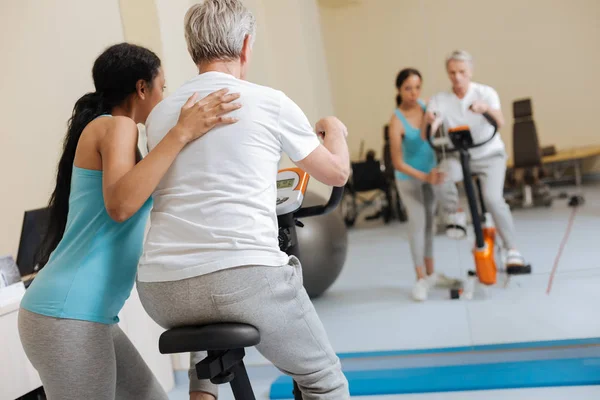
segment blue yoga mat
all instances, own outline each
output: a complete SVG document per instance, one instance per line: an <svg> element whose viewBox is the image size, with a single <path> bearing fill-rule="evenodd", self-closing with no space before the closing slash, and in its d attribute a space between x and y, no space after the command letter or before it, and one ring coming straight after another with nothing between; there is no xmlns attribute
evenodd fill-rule
<svg viewBox="0 0 600 400"><path fill-rule="evenodd" d="M420 393L522 388L591 385L600 385L600 357L590 358L558 359L494 363L379 370L348 371L344 373L348 379L352 396ZM292 379L283 375L272 384L270 399L285 399L292 398Z"/></svg>

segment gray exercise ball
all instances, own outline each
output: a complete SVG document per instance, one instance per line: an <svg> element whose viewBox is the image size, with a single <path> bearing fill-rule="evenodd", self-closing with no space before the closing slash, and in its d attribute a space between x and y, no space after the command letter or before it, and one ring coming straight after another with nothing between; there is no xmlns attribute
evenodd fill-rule
<svg viewBox="0 0 600 400"><path fill-rule="evenodd" d="M304 286L309 296L315 298L320 296L335 282L342 270L346 259L348 242L346 226L339 207L328 214L300 219L304 226L296 228L299 251L299 258L302 265ZM306 192L303 207L318 205L323 205L327 202L326 198L311 192Z"/></svg>

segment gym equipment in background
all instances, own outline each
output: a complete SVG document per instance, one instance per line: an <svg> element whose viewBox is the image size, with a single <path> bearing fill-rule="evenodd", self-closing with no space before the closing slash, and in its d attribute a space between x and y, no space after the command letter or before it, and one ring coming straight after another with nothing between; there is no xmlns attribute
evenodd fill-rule
<svg viewBox="0 0 600 400"><path fill-rule="evenodd" d="M375 212L367 216L365 220L372 220L383 218L384 223L387 224L395 219L405 223L408 218L395 184L395 178L391 161L386 161L386 157L389 157L389 137L383 151L383 163L379 160L375 159L374 150L369 150L365 161L352 162L351 166L352 170L351 176L346 186L345 194L342 204L342 212L347 226L352 227L362 212L367 209L375 208ZM385 137L387 137L387 126L386 131Z"/></svg>
<svg viewBox="0 0 600 400"><path fill-rule="evenodd" d="M496 283L497 268L496 261L496 229L491 224L487 224L487 213L483 199L479 180L476 181L480 193L476 194L473 182L473 175L470 166L470 149L482 146L491 141L497 133L497 122L488 114L482 114L494 128L494 133L485 141L478 143L474 143L469 126L461 126L446 130L442 128L438 129L432 137L430 124L427 128L427 137L430 144L437 152L442 153L445 158L446 153L458 152L463 173L463 182L475 234L475 246L473 250L476 271L470 271L468 281L472 281L475 275L480 283L486 285L492 285ZM522 266L506 266L506 274L531 274L531 264ZM451 289L451 298L456 299L464 293L467 298L473 295L473 291L465 291L462 284Z"/></svg>
<svg viewBox="0 0 600 400"><path fill-rule="evenodd" d="M260 343L260 333L253 325L238 323L217 323L208 325L179 327L164 331L159 340L159 351L163 354L168 354L207 351L207 357L196 365L196 372L199 379L208 379L215 384L229 383L236 400L256 400L243 362L245 348L254 346ZM309 175L296 167L279 171L277 182L277 209L279 228L279 242L281 250L290 255L296 255L303 265L303 259L300 255L301 248L306 249L305 254L313 251L310 246L317 243L309 241L305 244L303 234L297 235L296 227L306 227L299 219L324 216L335 209L343 197L344 187L334 187L327 204L307 207L302 207L309 179ZM309 228L308 233L315 232L324 236L330 233L323 229L328 220L323 219L318 228ZM332 283L339 271L335 271L323 278L332 281L317 289L321 290ZM346 249L345 243L342 239L339 243L344 245L333 251L341 261L341 248ZM303 399L298 387L294 382L294 398ZM346 235L345 229L334 231L340 235ZM316 268L327 268L327 265L317 265ZM328 255L324 254L322 260Z"/></svg>
<svg viewBox="0 0 600 400"><path fill-rule="evenodd" d="M541 180L547 175L542 162L542 150L540 146L535 123L533 118L531 98L513 101L513 114L514 118L513 129L513 171L516 190L514 194L506 197L507 202L511 208L540 206L551 207L553 200L549 186Z"/></svg>

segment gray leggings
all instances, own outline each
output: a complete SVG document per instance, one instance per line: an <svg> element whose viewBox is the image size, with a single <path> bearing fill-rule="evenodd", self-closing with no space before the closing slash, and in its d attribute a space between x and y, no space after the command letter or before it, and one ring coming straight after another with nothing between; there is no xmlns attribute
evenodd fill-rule
<svg viewBox="0 0 600 400"><path fill-rule="evenodd" d="M289 264L279 267L249 266L234 268L183 280L164 282L137 282L138 293L147 312L158 324L166 328L188 325L197 325L224 322L248 323L258 327L262 341L255 348L284 373L292 376L297 381L305 400L349 399L348 383L342 372L340 361L330 345L326 332L303 286L301 266L297 259L291 257ZM194 353L191 358L190 379L190 391L205 392L217 396L217 387L210 382L198 380L193 366L205 357L206 353Z"/></svg>
<svg viewBox="0 0 600 400"><path fill-rule="evenodd" d="M435 197L433 188L430 184L414 179L401 180L397 179L396 184L402 201L407 211L408 219L409 241L411 253L415 268L424 266L425 258L433 258L433 236L435 205Z"/></svg>
<svg viewBox="0 0 600 400"><path fill-rule="evenodd" d="M138 399L153 400L168 400L168 396L131 342L118 326L85 321L47 317L20 308L18 322L21 341L27 356L39 374L48 400L134 400Z"/></svg>

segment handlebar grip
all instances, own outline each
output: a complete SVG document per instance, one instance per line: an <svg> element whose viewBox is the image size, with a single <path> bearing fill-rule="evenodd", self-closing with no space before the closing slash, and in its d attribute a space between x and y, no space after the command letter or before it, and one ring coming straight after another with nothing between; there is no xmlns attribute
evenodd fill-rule
<svg viewBox="0 0 600 400"><path fill-rule="evenodd" d="M294 218L303 218L327 214L332 211L338 206L341 201L343 197L344 191L344 186L340 187L333 187L330 197L328 201L325 205L314 206L300 209L294 214Z"/></svg>
<svg viewBox="0 0 600 400"><path fill-rule="evenodd" d="M427 124L426 127L426 137L432 147L433 147L433 143L431 139L431 134L432 126L431 124ZM434 116L438 117L436 112L433 112Z"/></svg>
<svg viewBox="0 0 600 400"><path fill-rule="evenodd" d="M496 120L487 112L482 114L483 116L495 129L496 130L498 129L498 125Z"/></svg>
<svg viewBox="0 0 600 400"><path fill-rule="evenodd" d="M426 136L429 143L432 147L434 147L431 138L431 131L432 127L431 124L427 124L426 129Z"/></svg>

